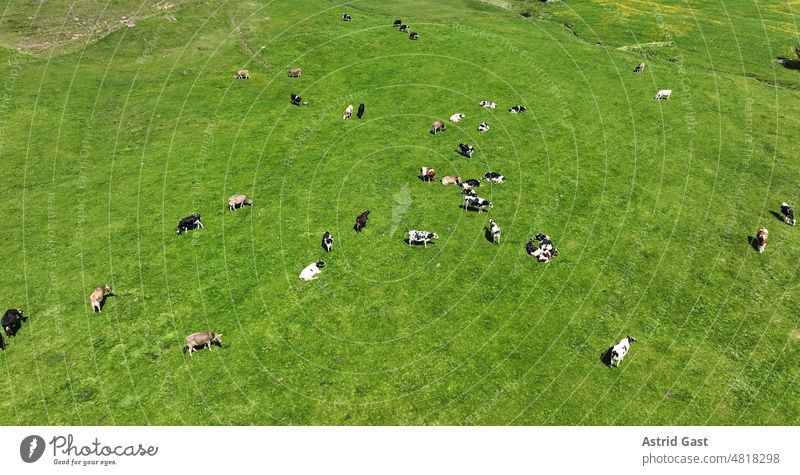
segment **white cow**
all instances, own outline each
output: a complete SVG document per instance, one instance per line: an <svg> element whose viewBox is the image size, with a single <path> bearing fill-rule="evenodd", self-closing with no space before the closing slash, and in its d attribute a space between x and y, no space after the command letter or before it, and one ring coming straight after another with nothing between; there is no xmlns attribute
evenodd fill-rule
<svg viewBox="0 0 800 475"><path fill-rule="evenodd" d="M319 260L307 266L300 272L299 278L304 281L309 281L313 280L317 278L321 272L321 269L325 266L324 261Z"/></svg>
<svg viewBox="0 0 800 475"><path fill-rule="evenodd" d="M343 115L343 120L347 120L348 119L352 116L353 110L353 106L351 103L346 109L344 114Z"/></svg>
<svg viewBox="0 0 800 475"><path fill-rule="evenodd" d="M630 344L636 341L635 337L629 336L625 337L611 349L611 366L617 367L629 350Z"/></svg>
<svg viewBox="0 0 800 475"><path fill-rule="evenodd" d="M448 120L454 123L458 122L466 116L462 113L455 113L457 114L453 114Z"/></svg>
<svg viewBox="0 0 800 475"><path fill-rule="evenodd" d="M490 225L489 229L492 239L493 244L499 244L500 240L501 232L500 228L494 220L490 219L488 224Z"/></svg>
<svg viewBox="0 0 800 475"><path fill-rule="evenodd" d="M654 98L654 99L658 100L663 99L669 99L671 95L672 91L673 90L659 90Z"/></svg>

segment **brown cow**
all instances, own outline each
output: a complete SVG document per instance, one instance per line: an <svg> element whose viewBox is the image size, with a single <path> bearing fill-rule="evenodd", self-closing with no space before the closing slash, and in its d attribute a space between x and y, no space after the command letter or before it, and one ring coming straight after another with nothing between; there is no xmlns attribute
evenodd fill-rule
<svg viewBox="0 0 800 475"><path fill-rule="evenodd" d="M234 211L234 209L243 207L245 205L253 206L253 201L245 194L237 194L232 196L228 198L229 207L230 211Z"/></svg>
<svg viewBox="0 0 800 475"><path fill-rule="evenodd" d="M186 336L185 343L183 350L184 352L188 349L190 357L197 346L205 346L211 351L212 343L216 343L221 345L221 340L222 334L217 334L213 332L198 332Z"/></svg>
<svg viewBox="0 0 800 475"><path fill-rule="evenodd" d="M758 229L757 233L756 240L757 249L759 253L763 253L767 244L768 237L769 233L767 229L762 227Z"/></svg>
<svg viewBox="0 0 800 475"><path fill-rule="evenodd" d="M240 70L235 73L235 79L250 79L250 74L248 70L244 69Z"/></svg>
<svg viewBox="0 0 800 475"><path fill-rule="evenodd" d="M102 287L97 287L90 295L90 302L93 309L96 313L101 313L102 307L106 296L112 294L114 289L109 285L105 285Z"/></svg>
<svg viewBox="0 0 800 475"><path fill-rule="evenodd" d="M457 186L460 182L460 177L456 176L446 176L442 178L441 183L444 185L456 184Z"/></svg>
<svg viewBox="0 0 800 475"><path fill-rule="evenodd" d="M443 121L438 120L433 123L431 133L435 135L437 132L446 130L446 127Z"/></svg>
<svg viewBox="0 0 800 475"><path fill-rule="evenodd" d="M430 182L434 181L435 175L435 169L427 167L421 167L421 172L420 176L423 181Z"/></svg>
<svg viewBox="0 0 800 475"><path fill-rule="evenodd" d="M366 225L370 212L371 211L367 210L357 216L356 222L354 226L354 229L358 232L360 232Z"/></svg>
<svg viewBox="0 0 800 475"><path fill-rule="evenodd" d="M301 77L302 70L300 69L302 68L293 68L288 70L288 76L291 77Z"/></svg>

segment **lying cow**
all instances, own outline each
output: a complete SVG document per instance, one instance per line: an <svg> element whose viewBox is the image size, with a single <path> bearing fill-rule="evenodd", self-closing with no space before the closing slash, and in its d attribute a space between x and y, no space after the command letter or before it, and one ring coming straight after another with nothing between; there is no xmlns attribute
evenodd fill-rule
<svg viewBox="0 0 800 475"><path fill-rule="evenodd" d="M780 211L784 218L784 222L793 226L797 223L794 217L793 210L787 202L782 202L780 206Z"/></svg>
<svg viewBox="0 0 800 475"><path fill-rule="evenodd" d="M610 353L611 357L610 362L611 366L618 367L628 352L631 344L637 340L633 336L628 336L624 338L612 348Z"/></svg>
<svg viewBox="0 0 800 475"><path fill-rule="evenodd" d="M521 113L527 111L527 108L523 106L519 105L518 106L514 106L508 109L509 112L512 113L516 114L517 113Z"/></svg>
<svg viewBox="0 0 800 475"><path fill-rule="evenodd" d="M196 352L196 347L206 347L210 352L211 350L212 344L219 344L221 347L221 340L222 334L217 334L213 332L198 332L188 335L185 339L185 344L183 348L184 353L188 349L190 357L195 350Z"/></svg>
<svg viewBox="0 0 800 475"><path fill-rule="evenodd" d="M491 182L498 183L503 183L504 181L504 176L498 173L489 171L484 174L484 178Z"/></svg>
<svg viewBox="0 0 800 475"><path fill-rule="evenodd" d="M347 120L347 119L351 118L353 111L353 106L351 103L346 109L342 117L343 120Z"/></svg>
<svg viewBox="0 0 800 475"><path fill-rule="evenodd" d="M654 98L656 100L665 99L669 99L671 95L672 91L673 90L659 90Z"/></svg>
<svg viewBox="0 0 800 475"><path fill-rule="evenodd" d="M493 109L496 108L496 104L494 102L488 101L481 101L479 104L481 107Z"/></svg>
<svg viewBox="0 0 800 475"><path fill-rule="evenodd" d="M323 236L322 239L322 246L329 254L332 250L332 245L334 241L330 232L326 231Z"/></svg>
<svg viewBox="0 0 800 475"><path fill-rule="evenodd" d="M229 209L232 213L236 208L240 208L246 205L251 206L253 205L253 201L245 194L238 194L234 195L228 198Z"/></svg>
<svg viewBox="0 0 800 475"><path fill-rule="evenodd" d="M291 93L290 97L290 101L292 105L299 106L301 105L301 96L298 95L294 93Z"/></svg>
<svg viewBox="0 0 800 475"><path fill-rule="evenodd" d="M367 210L358 215L355 223L354 228L357 232L359 232L366 226L369 216L370 212L371 211Z"/></svg>
<svg viewBox="0 0 800 475"><path fill-rule="evenodd" d="M402 32L409 32L410 26L406 24L401 24L399 28L400 28L399 31Z"/></svg>
<svg viewBox="0 0 800 475"><path fill-rule="evenodd" d="M438 120L433 123L431 133L435 135L439 132L441 131L445 131L446 130L446 126L445 125L442 121Z"/></svg>
<svg viewBox="0 0 800 475"><path fill-rule="evenodd" d="M243 69L236 72L234 77L236 78L234 79L250 79L250 74L248 70L244 69Z"/></svg>
<svg viewBox="0 0 800 475"><path fill-rule="evenodd" d="M409 245L422 243L427 248L427 243L435 239L437 239L440 237L435 233L424 231L412 230L407 232L407 240Z"/></svg>
<svg viewBox="0 0 800 475"><path fill-rule="evenodd" d="M453 114L449 119L449 121L454 123L458 122L466 116L462 113L455 113L457 114Z"/></svg>
<svg viewBox="0 0 800 475"><path fill-rule="evenodd" d="M396 19L393 23L392 27L400 27L402 24L402 20L400 19Z"/></svg>
<svg viewBox="0 0 800 475"><path fill-rule="evenodd" d="M480 181L476 179L471 179L460 182L460 185L464 191L465 190L471 188L480 187Z"/></svg>
<svg viewBox="0 0 800 475"><path fill-rule="evenodd" d="M474 196L464 196L464 209L467 210L471 208L473 209L477 209L478 212L482 212L484 207L492 208L493 206L492 202L476 195Z"/></svg>
<svg viewBox="0 0 800 475"><path fill-rule="evenodd" d="M433 168L425 167L421 167L421 172L420 177L423 181L430 182L434 181L435 177L435 171Z"/></svg>
<svg viewBox="0 0 800 475"><path fill-rule="evenodd" d="M525 249L527 254L532 257L536 257L537 256L536 252L538 248L535 243L534 245L533 239L529 239L525 245Z"/></svg>
<svg viewBox="0 0 800 475"><path fill-rule="evenodd" d="M302 68L292 68L287 71L289 77L301 77L302 72Z"/></svg>
<svg viewBox="0 0 800 475"><path fill-rule="evenodd" d="M181 219L177 228L177 234L180 235L184 232L192 229L203 228L203 224L201 220L201 216L198 214L194 214L187 217Z"/></svg>
<svg viewBox="0 0 800 475"><path fill-rule="evenodd" d="M490 219L489 222L489 232L491 236L493 244L499 244L501 235L501 229L494 220Z"/></svg>
<svg viewBox="0 0 800 475"><path fill-rule="evenodd" d="M474 147L468 144L461 143L457 144L459 145L460 153L464 156L470 158L473 156L474 151Z"/></svg>
<svg viewBox="0 0 800 475"><path fill-rule="evenodd" d="M23 311L18 309L8 309L4 314L0 322L5 332L8 337L13 337L18 331L20 327L23 316Z"/></svg>
<svg viewBox="0 0 800 475"><path fill-rule="evenodd" d="M113 294L113 288L109 285L105 285L101 287L97 287L90 295L90 302L93 309L96 313L101 313L103 304L106 297Z"/></svg>
<svg viewBox="0 0 800 475"><path fill-rule="evenodd" d="M531 256L537 258L538 261L544 263L548 262L558 255L558 250L553 245L550 237L541 233L536 233L535 239L540 243L538 248L531 239L526 244L526 252Z"/></svg>
<svg viewBox="0 0 800 475"><path fill-rule="evenodd" d="M365 104L363 103L361 103L358 108L357 115L358 119L361 119L365 111Z"/></svg>
<svg viewBox="0 0 800 475"><path fill-rule="evenodd" d="M349 22L351 22L351 16L347 13L343 13L342 16L342 21Z"/></svg>
<svg viewBox="0 0 800 475"><path fill-rule="evenodd" d="M303 269L299 275L300 280L306 281L310 281L315 279L320 275L321 271L325 264L323 260L320 260L310 264Z"/></svg>
<svg viewBox="0 0 800 475"><path fill-rule="evenodd" d="M444 185L456 184L457 186L460 182L460 178L457 176L446 176L441 179L441 183Z"/></svg>
<svg viewBox="0 0 800 475"><path fill-rule="evenodd" d="M417 32L411 32L409 36L409 39L412 40L418 40L419 38L419 33Z"/></svg>
<svg viewBox="0 0 800 475"><path fill-rule="evenodd" d="M479 131L477 132L484 132L489 130L489 124L484 122L479 125L477 130Z"/></svg>
<svg viewBox="0 0 800 475"><path fill-rule="evenodd" d="M645 63L639 63L635 68L633 71L634 73L638 73L642 72L645 68Z"/></svg>
<svg viewBox="0 0 800 475"><path fill-rule="evenodd" d="M756 247L759 253L763 253L767 244L768 238L769 233L767 229L762 227L758 229L756 237Z"/></svg>

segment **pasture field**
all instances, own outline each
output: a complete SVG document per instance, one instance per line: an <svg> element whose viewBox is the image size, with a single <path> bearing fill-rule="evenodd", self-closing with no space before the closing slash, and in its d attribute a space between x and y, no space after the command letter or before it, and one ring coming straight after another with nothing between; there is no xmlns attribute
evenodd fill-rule
<svg viewBox="0 0 800 475"><path fill-rule="evenodd" d="M0 120L2 263L0 306L23 308L29 317L16 337L6 339L0 387L0 422L6 425L310 425L414 424L481 425L795 425L800 423L799 230L774 216L782 200L800 209L798 150L800 71L781 67L776 57L796 57L798 2L585 0L549 3L463 0L331 1L7 1L0 9ZM495 204L488 214L462 210L458 189L417 179L421 165L467 179L491 170L505 174L506 183L480 186L480 194ZM537 231L550 234L561 254L546 265L525 255L524 245ZM223 346L189 356L180 350L186 334L207 330L223 333ZM627 334L638 339L618 369L603 365L600 354ZM92 314L87 295L106 282L116 289L101 314ZM433 230L441 238L426 248L403 243L408 229ZM206 227L177 237L177 220L196 211ZM327 263L318 281L299 282L299 270L321 257ZM467 117L436 136L429 134L431 123L459 111ZM770 229L768 249L760 255L747 242L761 225ZM229 213L227 196L248 193L255 205ZM490 217L503 229L502 242L493 246L484 235ZM340 119L347 104L367 104L364 119ZM421 35L416 42L390 25L400 17ZM361 235L352 230L356 215L369 208L372 217ZM325 255L319 240L327 229L335 236L333 253ZM477 146L472 160L456 154L459 141ZM653 101L658 89L673 89L671 100ZM309 103L297 108L288 103L293 91ZM251 80L232 79L239 68L250 69ZM517 116L505 110L518 103L530 110ZM495 111L477 107L481 99L498 102ZM302 78L287 78L289 67L303 68ZM475 128L485 120L492 129L480 135ZM648 65L640 75L631 71L641 61Z"/></svg>

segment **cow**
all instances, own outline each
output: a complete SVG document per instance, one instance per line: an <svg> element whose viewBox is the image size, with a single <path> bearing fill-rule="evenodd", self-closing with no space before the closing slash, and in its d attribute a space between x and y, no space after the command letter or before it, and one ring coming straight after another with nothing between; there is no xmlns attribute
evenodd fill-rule
<svg viewBox="0 0 800 475"><path fill-rule="evenodd" d="M363 103L361 103L358 108L357 115L358 119L361 119L364 114L365 110L365 104Z"/></svg>
<svg viewBox="0 0 800 475"><path fill-rule="evenodd" d="M181 219L177 228L177 234L180 235L184 232L192 229L203 228L203 224L201 220L201 216L198 214L194 214L189 216L188 216Z"/></svg>
<svg viewBox="0 0 800 475"><path fill-rule="evenodd" d="M474 196L464 196L464 209L466 210L471 208L476 209L480 214L484 207L492 208L493 206L492 202L476 195Z"/></svg>
<svg viewBox="0 0 800 475"><path fill-rule="evenodd" d="M246 205L251 206L253 205L253 201L245 194L235 194L228 198L229 209L232 213L236 208L240 208Z"/></svg>
<svg viewBox="0 0 800 475"><path fill-rule="evenodd" d="M244 69L237 71L234 76L235 79L250 79L250 74L248 70Z"/></svg>
<svg viewBox="0 0 800 475"><path fill-rule="evenodd" d="M462 194L466 196L474 197L478 196L476 191L474 189L470 188L463 188L461 194Z"/></svg>
<svg viewBox="0 0 800 475"><path fill-rule="evenodd" d="M538 249L536 245L533 241L533 239L529 239L525 245L525 249L527 254L532 257L536 257L536 254L535 254Z"/></svg>
<svg viewBox="0 0 800 475"><path fill-rule="evenodd" d="M412 40L418 40L419 38L419 33L417 32L411 32L409 36L409 39Z"/></svg>
<svg viewBox="0 0 800 475"><path fill-rule="evenodd" d="M519 113L526 112L527 108L523 106L519 105L512 107L508 109L509 112L514 114Z"/></svg>
<svg viewBox="0 0 800 475"><path fill-rule="evenodd" d="M635 337L629 336L620 340L616 345L611 348L610 357L611 355L610 364L611 366L618 367L629 350L630 344L636 341Z"/></svg>
<svg viewBox="0 0 800 475"><path fill-rule="evenodd" d="M489 130L489 124L484 122L479 125L477 129L479 133L480 132L484 132Z"/></svg>
<svg viewBox="0 0 800 475"><path fill-rule="evenodd" d="M326 231L323 236L322 239L322 246L329 254L332 250L332 245L334 241L330 232Z"/></svg>
<svg viewBox="0 0 800 475"><path fill-rule="evenodd" d="M320 260L310 264L303 269L299 275L300 280L306 281L310 281L316 279L320 275L321 271L325 264L323 260Z"/></svg>
<svg viewBox="0 0 800 475"><path fill-rule="evenodd" d="M13 337L18 332L21 322L24 318L22 310L16 309L8 309L4 314L0 322L5 332L8 337Z"/></svg>
<svg viewBox="0 0 800 475"><path fill-rule="evenodd" d="M496 104L494 102L488 101L481 101L479 104L481 107L493 109L496 108Z"/></svg>
<svg viewBox="0 0 800 475"><path fill-rule="evenodd" d="M504 181L504 176L498 173L489 171L484 174L484 178L491 182L499 183L503 183Z"/></svg>
<svg viewBox="0 0 800 475"><path fill-rule="evenodd" d="M414 244L422 243L427 248L427 243L435 239L437 239L440 237L435 233L424 231L412 230L407 232L407 241L409 245Z"/></svg>
<svg viewBox="0 0 800 475"><path fill-rule="evenodd" d="M476 179L471 179L460 182L460 187L461 185L462 189L467 189L476 187L480 187L480 181Z"/></svg>
<svg viewBox="0 0 800 475"><path fill-rule="evenodd" d="M659 90L654 98L656 100L665 99L669 99L671 95L672 91L673 90Z"/></svg>
<svg viewBox="0 0 800 475"><path fill-rule="evenodd" d="M101 287L97 287L90 295L90 302L93 309L96 313L101 313L105 298L110 295L113 295L113 288L107 284Z"/></svg>
<svg viewBox="0 0 800 475"><path fill-rule="evenodd" d="M495 244L499 244L501 235L501 229L494 220L490 219L489 222L489 233L491 234L492 242Z"/></svg>
<svg viewBox="0 0 800 475"><path fill-rule="evenodd" d="M301 96L298 95L292 92L290 96L290 101L292 105L299 106L301 105Z"/></svg>
<svg viewBox="0 0 800 475"><path fill-rule="evenodd" d="M787 202L782 202L780 206L780 211L784 218L784 222L793 226L796 225L796 221L794 217L793 210Z"/></svg>
<svg viewBox="0 0 800 475"><path fill-rule="evenodd" d="M460 178L457 176L446 176L441 179L441 183L444 185L456 184L457 186L460 182Z"/></svg>
<svg viewBox="0 0 800 475"><path fill-rule="evenodd" d="M460 153L464 156L470 158L473 156L474 151L474 147L468 144L461 143L457 144L459 145Z"/></svg>
<svg viewBox="0 0 800 475"><path fill-rule="evenodd" d="M302 72L302 68L292 68L287 71L289 77L301 77Z"/></svg>
<svg viewBox="0 0 800 475"><path fill-rule="evenodd" d="M345 120L349 119L352 115L353 110L353 106L351 103L346 109L342 117L343 120Z"/></svg>
<svg viewBox="0 0 800 475"><path fill-rule="evenodd" d="M420 177L423 181L430 182L434 181L435 177L435 171L433 168L425 167L421 167L421 170Z"/></svg>
<svg viewBox="0 0 800 475"><path fill-rule="evenodd" d="M354 228L357 232L359 232L366 226L369 216L370 212L371 211L367 210L358 215L355 223Z"/></svg>
<svg viewBox="0 0 800 475"><path fill-rule="evenodd" d="M392 27L400 27L402 24L402 20L400 19L396 19L393 23Z"/></svg>
<svg viewBox="0 0 800 475"><path fill-rule="evenodd" d="M538 261L544 263L548 262L553 258L558 255L558 250L553 245L550 237L542 233L536 233L535 238L539 243L539 248L534 244L533 240L529 240L526 244L526 252L531 256L537 258Z"/></svg>
<svg viewBox="0 0 800 475"><path fill-rule="evenodd" d="M454 123L458 122L466 116L462 113L454 113L449 119L449 121Z"/></svg>
<svg viewBox="0 0 800 475"><path fill-rule="evenodd" d="M213 332L199 332L188 335L185 339L185 344L183 348L183 353L188 350L190 358L195 350L196 352L196 347L204 346L211 351L212 344L216 343L221 346L221 340L222 334L217 334Z"/></svg>
<svg viewBox="0 0 800 475"><path fill-rule="evenodd" d="M342 16L342 21L349 22L351 22L352 21L351 16L347 13L343 13Z"/></svg>
<svg viewBox="0 0 800 475"><path fill-rule="evenodd" d="M445 131L446 130L446 126L445 125L442 121L438 120L433 123L431 133L434 135L441 131Z"/></svg>
<svg viewBox="0 0 800 475"><path fill-rule="evenodd" d="M645 68L645 63L640 63L634 68L633 72L635 73L639 73L642 72Z"/></svg>
<svg viewBox="0 0 800 475"><path fill-rule="evenodd" d="M763 253L767 244L768 238L769 233L767 229L762 227L758 229L756 237L756 246L759 253Z"/></svg>
<svg viewBox="0 0 800 475"><path fill-rule="evenodd" d="M402 32L409 32L410 27L406 24L401 24L399 28L399 31Z"/></svg>

